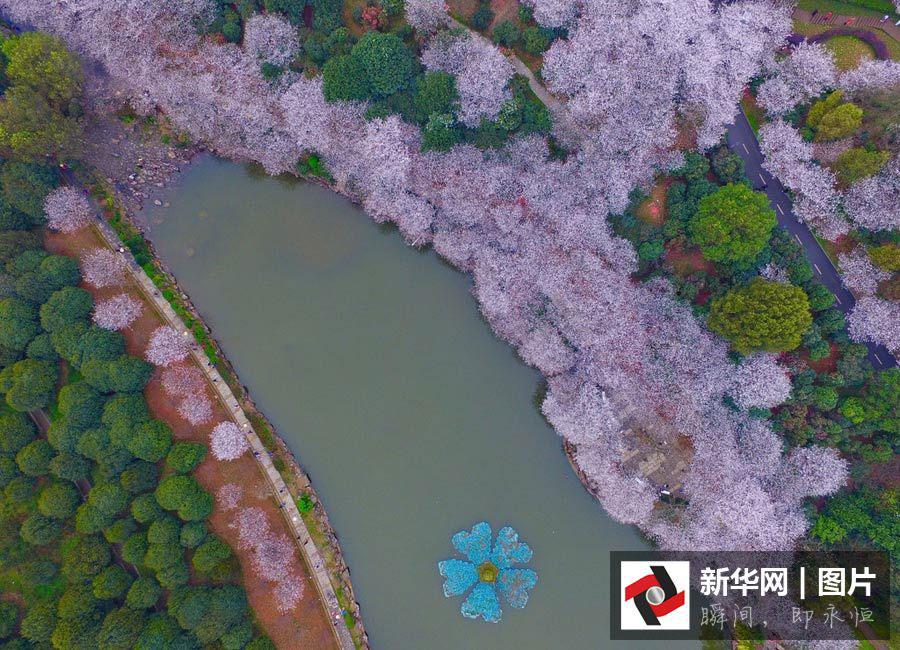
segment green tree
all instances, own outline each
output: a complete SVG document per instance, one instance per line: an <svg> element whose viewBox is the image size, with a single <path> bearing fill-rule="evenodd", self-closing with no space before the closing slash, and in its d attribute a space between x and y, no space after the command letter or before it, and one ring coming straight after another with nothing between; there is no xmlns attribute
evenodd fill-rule
<svg viewBox="0 0 900 650"><path fill-rule="evenodd" d="M102 600L117 599L122 597L132 584L132 577L127 571L117 564L112 564L104 569L92 579L91 585L95 597Z"/></svg>
<svg viewBox="0 0 900 650"><path fill-rule="evenodd" d="M183 550L180 545L170 544L156 544L150 543L143 559L143 564L155 571L158 572L183 560Z"/></svg>
<svg viewBox="0 0 900 650"><path fill-rule="evenodd" d="M712 302L708 323L711 330L729 340L736 351L744 355L755 350L778 352L794 349L800 345L802 335L813 323L806 294L799 287L764 280L758 276L745 285L731 290L722 297Z"/></svg>
<svg viewBox="0 0 900 650"><path fill-rule="evenodd" d="M430 116L422 131L422 151L432 150L441 151L446 151L452 148L454 144L458 143L462 137L460 130L456 128L454 119L449 113L445 114L435 113Z"/></svg>
<svg viewBox="0 0 900 650"><path fill-rule="evenodd" d="M137 426L133 435L127 444L128 450L138 458L152 462L157 462L165 456L171 447L172 433L168 425L159 420L151 420L142 423Z"/></svg>
<svg viewBox="0 0 900 650"><path fill-rule="evenodd" d="M79 381L62 387L59 391L57 401L59 410L66 418L71 425L78 428L86 429L99 425L104 406L104 399L90 386L84 382Z"/></svg>
<svg viewBox="0 0 900 650"><path fill-rule="evenodd" d="M742 158L737 154L733 152L726 146L722 145L717 148L712 155L711 166L718 179L723 183L738 183L745 179L745 170Z"/></svg>
<svg viewBox="0 0 900 650"><path fill-rule="evenodd" d="M120 485L110 482L95 485L89 490L87 503L108 515L116 515L122 512L129 504L129 495Z"/></svg>
<svg viewBox="0 0 900 650"><path fill-rule="evenodd" d="M38 510L44 515L62 520L67 519L73 515L80 501L80 496L75 486L71 483L67 482L56 481L48 484L41 490L38 500Z"/></svg>
<svg viewBox="0 0 900 650"><path fill-rule="evenodd" d="M324 65L322 74L323 82L323 94L325 99L330 102L341 101L364 101L369 95L369 85L364 71L350 55L344 55L331 58Z"/></svg>
<svg viewBox="0 0 900 650"><path fill-rule="evenodd" d="M60 522L57 520L39 513L34 513L24 520L20 528L20 537L30 544L38 546L48 544L58 538L62 530Z"/></svg>
<svg viewBox="0 0 900 650"><path fill-rule="evenodd" d="M823 116L830 111L840 105L843 100L843 91L837 90L829 94L826 98L817 101L813 104L808 112L806 119L806 125L814 129L817 128Z"/></svg>
<svg viewBox="0 0 900 650"><path fill-rule="evenodd" d="M0 453L7 454L14 454L36 438L36 428L29 418L24 413L12 412L0 413Z"/></svg>
<svg viewBox="0 0 900 650"><path fill-rule="evenodd" d="M131 535L137 531L137 523L131 516L126 516L117 520L103 530L103 537L111 544L123 544Z"/></svg>
<svg viewBox="0 0 900 650"><path fill-rule="evenodd" d="M890 158L890 152L870 150L862 147L853 147L841 153L834 161L833 168L840 183L844 186L849 186L866 177L871 176L880 171Z"/></svg>
<svg viewBox="0 0 900 650"><path fill-rule="evenodd" d="M192 561L194 568L202 573L210 573L223 562L230 558L232 554L230 547L223 541L214 535L210 535L209 539L198 547L193 556Z"/></svg>
<svg viewBox="0 0 900 650"><path fill-rule="evenodd" d="M121 552L123 560L131 564L136 565L141 565L149 545L146 538L146 534L142 532L137 532L128 537L122 547Z"/></svg>
<svg viewBox="0 0 900 650"><path fill-rule="evenodd" d="M56 170L51 167L17 161L8 161L0 167L0 183L3 189L3 195L11 207L27 215L33 226L43 223L43 206L46 196L57 187L59 182Z"/></svg>
<svg viewBox="0 0 900 650"><path fill-rule="evenodd" d="M166 467L170 472L178 474L188 474L194 470L202 461L206 454L207 450L205 445L197 443L176 442L171 448L166 457Z"/></svg>
<svg viewBox="0 0 900 650"><path fill-rule="evenodd" d="M181 526L178 520L169 514L150 523L147 532L147 539L152 544L157 544L174 545L180 543L180 536Z"/></svg>
<svg viewBox="0 0 900 650"><path fill-rule="evenodd" d="M2 602L0 605L0 639L6 639L12 635L19 618L19 610L15 603L9 602Z"/></svg>
<svg viewBox="0 0 900 650"><path fill-rule="evenodd" d="M375 31L369 31L353 46L350 56L355 65L359 67L367 81L369 96L374 99L391 95L410 86L415 68L415 60L403 42L394 34L387 34Z"/></svg>
<svg viewBox="0 0 900 650"><path fill-rule="evenodd" d="M58 619L56 613L56 603L50 599L46 601L40 601L29 607L20 625L20 632L23 637L37 644L48 644Z"/></svg>
<svg viewBox="0 0 900 650"><path fill-rule="evenodd" d="M62 568L62 573L71 581L87 580L98 574L102 569L110 563L111 556L108 544L100 538L94 535L81 535L73 537L66 545L61 546Z"/></svg>
<svg viewBox="0 0 900 650"><path fill-rule="evenodd" d="M158 471L156 465L152 463L140 460L135 460L128 465L122 472L119 477L120 485L127 491L134 494L151 490L156 487L158 480Z"/></svg>
<svg viewBox="0 0 900 650"><path fill-rule="evenodd" d="M49 466L49 470L52 475L60 479L74 482L84 480L88 478L90 474L91 466L89 460L77 453L60 453L51 460Z"/></svg>
<svg viewBox="0 0 900 650"><path fill-rule="evenodd" d="M205 541L208 533L206 525L204 521L192 521L184 524L181 528L179 539L181 545L188 548L195 548Z"/></svg>
<svg viewBox="0 0 900 650"><path fill-rule="evenodd" d="M30 304L16 297L10 297L0 301L0 345L18 351L25 350L30 341L39 333L40 329L38 321L36 308Z"/></svg>
<svg viewBox="0 0 900 650"><path fill-rule="evenodd" d="M815 137L815 141L827 141L839 139L848 136L860 127L863 113L862 109L850 102L841 105L824 114L819 122Z"/></svg>
<svg viewBox="0 0 900 650"><path fill-rule="evenodd" d="M754 191L745 183L725 185L714 193L701 199L695 216L690 223L691 241L701 247L704 257L714 261L746 268L766 246L772 230L777 224L775 212L769 206L768 199L764 193Z"/></svg>
<svg viewBox="0 0 900 650"><path fill-rule="evenodd" d="M21 472L27 476L38 477L43 476L49 473L49 464L55 453L53 449L45 439L38 439L33 441L21 449L16 455L16 461Z"/></svg>
<svg viewBox="0 0 900 650"><path fill-rule="evenodd" d="M826 544L835 544L843 540L846 535L846 531L839 524L829 517L821 514L816 520L810 531L810 535L820 540Z"/></svg>
<svg viewBox="0 0 900 650"><path fill-rule="evenodd" d="M42 32L25 32L20 35L9 38L0 44L0 48L7 60L6 75L11 84L29 88L39 93L55 106L64 106L79 97L83 83L80 60L66 48L62 40Z"/></svg>
<svg viewBox="0 0 900 650"><path fill-rule="evenodd" d="M42 408L49 404L53 396L58 374L58 370L55 364L31 359L24 359L7 368L0 372L0 393L5 393L7 404L16 411L26 412Z"/></svg>
<svg viewBox="0 0 900 650"><path fill-rule="evenodd" d="M152 577L147 576L139 578L133 582L126 596L126 604L133 609L148 609L154 606L162 594L162 589L156 580Z"/></svg>
<svg viewBox="0 0 900 650"><path fill-rule="evenodd" d="M42 328L51 333L75 322L86 318L90 315L93 305L93 299L90 293L83 289L76 287L66 287L53 293L40 309L40 317Z"/></svg>
<svg viewBox="0 0 900 650"><path fill-rule="evenodd" d="M131 513L135 520L143 524L147 524L155 520L164 515L164 511L158 502L154 494L141 494L133 499L131 505Z"/></svg>
<svg viewBox="0 0 900 650"><path fill-rule="evenodd" d="M40 161L49 156L65 159L76 157L80 149L80 138L83 128L80 109L61 111L39 93L28 87L17 86L8 89L0 101L0 146L7 147L19 160Z"/></svg>
<svg viewBox="0 0 900 650"><path fill-rule="evenodd" d="M490 8L488 4L481 4L472 15L470 21L473 28L479 31L485 31L494 19L494 13Z"/></svg>
<svg viewBox="0 0 900 650"><path fill-rule="evenodd" d="M99 650L130 650L134 647L143 630L145 623L143 612L126 607L122 607L109 612L104 619L97 637L97 641Z"/></svg>
<svg viewBox="0 0 900 650"><path fill-rule="evenodd" d="M212 512L212 497L206 493L193 476L173 475L165 478L161 481L155 492L157 501L164 509L177 511L180 518L185 521L193 521L205 519Z"/></svg>

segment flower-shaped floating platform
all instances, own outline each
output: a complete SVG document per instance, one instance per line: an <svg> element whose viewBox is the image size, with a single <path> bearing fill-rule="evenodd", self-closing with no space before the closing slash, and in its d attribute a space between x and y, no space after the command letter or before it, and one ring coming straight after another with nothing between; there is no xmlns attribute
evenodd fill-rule
<svg viewBox="0 0 900 650"><path fill-rule="evenodd" d="M498 533L496 541L492 546L492 531L488 522L480 522L472 527L471 531L459 531L452 538L453 547L467 559L448 559L438 563L439 573L446 578L443 586L444 596L449 597L462 595L475 585L461 605L461 613L468 618L476 619L480 617L489 622L500 622L502 613L498 592L511 607L522 609L528 602L529 592L537 583L537 574L529 568L514 568L512 564L526 564L534 554L528 545L519 541L517 532L512 527L504 527Z"/></svg>

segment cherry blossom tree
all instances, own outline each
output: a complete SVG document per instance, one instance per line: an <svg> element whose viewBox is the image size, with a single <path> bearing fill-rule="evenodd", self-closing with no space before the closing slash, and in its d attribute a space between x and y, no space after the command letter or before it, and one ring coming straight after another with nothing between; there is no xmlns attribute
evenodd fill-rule
<svg viewBox="0 0 900 650"><path fill-rule="evenodd" d="M192 365L174 365L163 370L161 379L163 388L168 396L173 399L186 397L199 394L204 392L206 381L201 370Z"/></svg>
<svg viewBox="0 0 900 650"><path fill-rule="evenodd" d="M408 23L421 34L429 34L449 24L447 9L444 0L405 0L405 12Z"/></svg>
<svg viewBox="0 0 900 650"><path fill-rule="evenodd" d="M862 62L858 67L842 73L838 79L837 85L848 94L855 95L868 90L900 86L900 62L891 59L885 60L873 59Z"/></svg>
<svg viewBox="0 0 900 650"><path fill-rule="evenodd" d="M123 330L131 326L138 318L142 312L142 302L126 293L122 293L107 299L98 301L95 305L93 315L94 322L100 327L110 330Z"/></svg>
<svg viewBox="0 0 900 650"><path fill-rule="evenodd" d="M581 3L574 0L528 0L522 4L533 8L535 21L542 26L550 28L557 28L564 27L570 24L578 12Z"/></svg>
<svg viewBox="0 0 900 650"><path fill-rule="evenodd" d="M844 204L847 214L857 225L873 230L893 230L900 229L900 162L895 156L879 174L860 180L851 187L846 194Z"/></svg>
<svg viewBox="0 0 900 650"><path fill-rule="evenodd" d="M460 105L460 121L467 126L477 127L483 119L492 120L497 117L504 102L512 97L506 86L513 75L513 66L491 43L478 35L470 33L461 34L449 31L435 35L422 55L422 61L428 70L441 70L456 76Z"/></svg>
<svg viewBox="0 0 900 650"><path fill-rule="evenodd" d="M103 288L122 285L124 283L126 266L121 256L115 252L106 248L96 248L85 253L81 261L82 277L87 284L96 288Z"/></svg>
<svg viewBox="0 0 900 650"><path fill-rule="evenodd" d="M848 319L848 331L852 339L861 342L868 342L885 345L892 353L900 352L900 302L890 301L875 297L862 297L856 304Z"/></svg>
<svg viewBox="0 0 900 650"><path fill-rule="evenodd" d="M223 510L231 510L235 509L243 496L243 490L240 485L233 483L228 483L221 486L216 493L216 501Z"/></svg>
<svg viewBox="0 0 900 650"><path fill-rule="evenodd" d="M144 357L150 362L158 366L168 366L187 359L189 352L187 337L179 333L170 326L160 326L152 332Z"/></svg>
<svg viewBox="0 0 900 650"><path fill-rule="evenodd" d="M64 186L56 189L49 193L44 202L44 211L48 228L65 233L71 233L87 226L90 222L94 215L93 209L83 192L73 187Z"/></svg>
<svg viewBox="0 0 900 650"><path fill-rule="evenodd" d="M858 247L847 253L838 253L838 259L841 276L847 286L853 291L862 295L873 295L876 291L880 282L889 278L889 274L876 267L871 261L864 248Z"/></svg>
<svg viewBox="0 0 900 650"><path fill-rule="evenodd" d="M219 460L233 460L238 458L249 450L249 444L244 434L238 425L230 421L226 421L218 424L214 427L210 435L211 441L210 446L213 456Z"/></svg>
<svg viewBox="0 0 900 650"><path fill-rule="evenodd" d="M833 87L837 76L837 69L831 54L822 44L804 42L794 48L790 55L775 64L774 76L765 81L760 87L757 96L760 103L768 112L777 115L783 115L797 105L819 95L825 89Z"/></svg>
<svg viewBox="0 0 900 650"><path fill-rule="evenodd" d="M181 400L177 408L179 415L191 424L196 426L212 420L212 404L205 394L192 394Z"/></svg>
<svg viewBox="0 0 900 650"><path fill-rule="evenodd" d="M840 198L835 188L836 177L830 170L813 162L813 146L804 141L798 132L789 124L781 120L774 120L761 127L759 133L760 147L764 156L764 168L780 179L783 184L795 194L794 209L799 219L809 224L827 239L834 239L849 231L849 224L839 215L838 208Z"/></svg>
<svg viewBox="0 0 900 650"><path fill-rule="evenodd" d="M294 609L301 601L305 591L304 581L298 577L289 575L280 579L273 591L276 601L276 606L281 613L287 613Z"/></svg>
<svg viewBox="0 0 900 650"><path fill-rule="evenodd" d="M244 50L253 56L265 62L279 67L283 67L291 62L299 50L299 36L296 29L286 20L277 14L268 14L258 13L253 15L245 22L243 42Z"/></svg>
<svg viewBox="0 0 900 650"><path fill-rule="evenodd" d="M770 354L754 354L744 359L740 365L731 391L737 404L744 409L753 407L764 408L771 408L785 401L789 396L791 389L791 381L785 370L778 365L776 357Z"/></svg>

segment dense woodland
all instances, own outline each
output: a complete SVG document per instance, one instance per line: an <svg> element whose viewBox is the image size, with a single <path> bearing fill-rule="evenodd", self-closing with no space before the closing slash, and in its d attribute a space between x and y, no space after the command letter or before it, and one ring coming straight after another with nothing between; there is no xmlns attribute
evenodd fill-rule
<svg viewBox="0 0 900 650"><path fill-rule="evenodd" d="M164 112L176 127L223 155L261 163L270 173L301 171L326 178L380 221L393 221L411 245L428 246L474 278L474 293L491 328L548 378L543 414L575 449L575 459L612 517L638 525L665 548L774 549L801 543L826 547L874 547L897 553L898 493L886 477L897 460L900 371L873 372L858 341L873 340L898 348L895 293L898 157L875 126L860 131L900 80L897 62L878 61L839 74L814 45L779 51L791 26L785 6L763 0L729 3L636 2L629 12L613 1L532 0L500 22L483 3L469 15L450 14L477 34L452 23L443 4L427 0L339 5L329 2L183 2L175 10L161 2L84 2L77 16L63 6L48 12L36 1L4 3L11 15L63 36L80 53L103 64L140 113ZM841 271L871 278L863 253L882 273L847 324L795 243L780 230L766 199L747 184L740 161L720 143L746 86L773 117L759 132L768 167L795 196L797 213L826 239L848 233L856 243ZM661 436L689 438L693 454L680 503L659 505L657 492L621 469L621 410L640 413L641 425ZM18 103L40 97L10 85L0 119L0 140L25 161L51 146L62 152L79 126L78 109L51 92L45 96L54 129L32 129ZM33 337L49 336L49 347L66 361L66 377L99 391L42 322L43 307L13 292L12 318L35 323ZM531 56L545 87L567 101L555 112L540 102L503 53ZM40 222L44 194L30 200L23 227ZM31 337L10 361L47 369L47 361L27 358ZM30 172L52 189L54 173L29 165ZM6 394L17 401L22 390L9 371ZM826 142L848 144L825 165ZM47 312L62 311L74 289ZM21 268L39 274L45 260Z"/></svg>
<svg viewBox="0 0 900 650"><path fill-rule="evenodd" d="M257 633L240 580L240 571L227 544L209 531L205 521L213 510L213 499L190 474L208 452L202 444L174 442L168 425L150 417L142 392L155 366L126 353L123 335L97 315L91 294L78 286L84 277L77 261L42 249L43 225L65 230L69 220L85 218L66 204L57 162L69 158L78 144L82 79L80 62L58 40L42 34L27 33L2 42L4 99L0 104L0 135L8 154L0 163L0 390L0 591L0 637L3 648L203 648L273 648L271 641ZM49 430L41 432L29 414L49 416ZM91 281L102 268L93 264Z"/></svg>

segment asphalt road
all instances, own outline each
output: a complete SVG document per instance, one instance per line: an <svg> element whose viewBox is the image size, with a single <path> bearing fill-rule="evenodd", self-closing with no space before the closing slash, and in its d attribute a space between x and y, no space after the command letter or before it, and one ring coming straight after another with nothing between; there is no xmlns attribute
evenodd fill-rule
<svg viewBox="0 0 900 650"><path fill-rule="evenodd" d="M762 168L763 157L755 135L744 113L740 110L734 124L730 125L727 132L727 145L744 160L746 174L755 189L765 191L776 214L779 225L801 244L805 255L813 268L815 279L825 285L836 297L835 307L848 316L855 304L855 299L849 290L844 286L836 269L807 226L798 220L793 212L791 200L779 180L771 175ZM868 357L874 368L883 369L895 366L898 362L884 346L867 343Z"/></svg>

